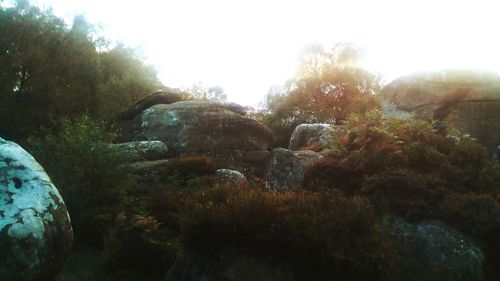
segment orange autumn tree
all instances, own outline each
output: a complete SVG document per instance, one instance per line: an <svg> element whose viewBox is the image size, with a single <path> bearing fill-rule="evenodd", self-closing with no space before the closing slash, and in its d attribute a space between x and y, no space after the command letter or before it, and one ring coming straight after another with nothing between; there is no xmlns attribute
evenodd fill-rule
<svg viewBox="0 0 500 281"><path fill-rule="evenodd" d="M267 112L262 121L278 134L278 144L285 143L295 127L302 123L329 123L338 124L347 118L350 113L363 113L380 106L375 94L381 89L380 76L365 69L361 66L362 52L360 48L350 43L339 43L329 50L320 45L313 45L306 49L301 56L296 77L288 81L285 86L275 89L268 94L265 105Z"/></svg>

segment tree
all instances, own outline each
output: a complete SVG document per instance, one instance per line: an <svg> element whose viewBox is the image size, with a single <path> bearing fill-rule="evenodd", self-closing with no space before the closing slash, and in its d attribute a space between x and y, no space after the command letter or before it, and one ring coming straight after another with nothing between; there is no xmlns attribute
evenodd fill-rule
<svg viewBox="0 0 500 281"><path fill-rule="evenodd" d="M43 11L25 1L19 0L12 7L0 6L0 135L11 140L21 141L40 127L61 116L74 117L87 113L94 118L104 118L112 116L142 95L148 94L162 87L153 68L143 63L134 52L119 45L112 49L104 38L96 36L95 29L83 16L76 16L71 28L67 28L65 22L48 11Z"/></svg>
<svg viewBox="0 0 500 281"><path fill-rule="evenodd" d="M286 145L293 129L301 123L314 123L318 122L340 124L351 112L363 113L379 106L374 94L381 89L380 77L364 69L359 65L362 54L361 50L353 44L341 43L328 50L319 45L313 45L306 49L301 56L298 71L295 78L288 81L283 87L272 89L266 99L265 105L267 114L263 118L263 122L276 132L279 145Z"/></svg>
<svg viewBox="0 0 500 281"><path fill-rule="evenodd" d="M207 86L201 82L197 82L199 83L194 83L191 87L184 89L183 90L189 94L195 99L208 101L212 101L223 102L227 100L227 96L224 92L223 88L219 86L213 86L211 87Z"/></svg>

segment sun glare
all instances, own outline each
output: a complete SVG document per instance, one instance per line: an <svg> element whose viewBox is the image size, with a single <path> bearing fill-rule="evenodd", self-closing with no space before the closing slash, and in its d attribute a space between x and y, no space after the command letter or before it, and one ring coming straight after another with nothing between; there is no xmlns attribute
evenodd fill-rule
<svg viewBox="0 0 500 281"><path fill-rule="evenodd" d="M498 9L496 1L279 1L140 1L85 1L37 0L38 5L53 8L54 13L69 20L77 13L84 13L89 21L101 25L106 36L142 50L151 64L155 65L163 82L170 87L185 87L197 82L222 86L230 100L249 105L255 105L262 100L271 86L281 84L294 74L298 55L307 44L319 43L327 47L337 42L345 41L357 43L366 50L365 67L382 74L387 82L402 75L423 71L460 68L500 71L500 43L496 30L500 24L500 18L495 14Z"/></svg>

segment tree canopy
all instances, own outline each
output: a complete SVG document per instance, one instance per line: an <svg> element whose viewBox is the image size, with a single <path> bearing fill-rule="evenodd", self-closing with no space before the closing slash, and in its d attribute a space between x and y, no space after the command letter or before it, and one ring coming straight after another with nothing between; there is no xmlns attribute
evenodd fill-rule
<svg viewBox="0 0 500 281"><path fill-rule="evenodd" d="M346 43L339 43L329 50L319 45L313 45L304 51L301 57L296 77L288 81L284 87L272 89L266 99L266 105L267 114L263 118L264 123L276 132L279 139L282 135L282 140L277 143L284 145L294 128L301 123L339 123L347 118L350 113L363 113L379 106L374 94L381 90L380 76L360 67L360 60L363 52L354 45Z"/></svg>
<svg viewBox="0 0 500 281"><path fill-rule="evenodd" d="M39 127L48 123L57 116L66 116L73 117L86 113L98 118L107 118L142 95L147 94L162 87L153 68L142 61L137 54L121 45L113 46L103 38L98 36L94 27L81 16L76 16L71 27L67 26L63 20L53 15L50 10L45 11L31 5L26 1L16 1L13 7L0 6L0 136L15 140L22 140Z"/></svg>

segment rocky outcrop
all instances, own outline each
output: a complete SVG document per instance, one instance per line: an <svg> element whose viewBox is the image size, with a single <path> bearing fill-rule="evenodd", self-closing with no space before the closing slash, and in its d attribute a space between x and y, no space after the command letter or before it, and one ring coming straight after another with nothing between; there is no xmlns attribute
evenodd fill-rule
<svg viewBox="0 0 500 281"><path fill-rule="evenodd" d="M191 252L185 253L178 257L176 261L170 269L164 281L217 281L221 280L234 281L254 281L258 280L273 281L290 281L294 280L290 267L283 264L244 254L239 251L226 251L223 253L215 255L202 254Z"/></svg>
<svg viewBox="0 0 500 281"><path fill-rule="evenodd" d="M266 185L269 189L281 191L282 190L295 190L301 187L307 167L313 162L322 158L322 156L315 152L311 151L292 151L282 148L277 148L273 150L266 172Z"/></svg>
<svg viewBox="0 0 500 281"><path fill-rule="evenodd" d="M388 257L388 264L383 270L384 280L411 280L420 281L435 280L465 280L476 281L483 280L483 271L484 253L473 241L452 228L439 222L426 222L411 224L395 217L385 217L384 222L386 233L392 242L392 254Z"/></svg>
<svg viewBox="0 0 500 281"><path fill-rule="evenodd" d="M0 280L13 280L52 281L57 276L69 254L72 245L73 235L69 216L62 198L43 169L30 154L15 143L6 141L0 138L0 249L1 253L0 264Z"/></svg>
<svg viewBox="0 0 500 281"><path fill-rule="evenodd" d="M163 142L167 145L170 155L174 156L183 155L206 155L213 158L218 168L226 168L259 173L263 168L269 154L268 149L274 139L274 134L268 128L251 118L244 116L244 108L238 105L193 100L176 102L168 105L162 104L152 106L137 116L124 128L126 140L158 140Z"/></svg>
<svg viewBox="0 0 500 281"><path fill-rule="evenodd" d="M177 154L215 151L238 150L248 151L255 150L267 150L274 137L273 133L269 129L253 119L243 116L233 109L231 105L200 101L183 101L167 105L154 105L135 118L131 131L130 137L135 140L159 140L164 142L172 153Z"/></svg>
<svg viewBox="0 0 500 281"><path fill-rule="evenodd" d="M315 124L302 124L296 127L292 133L288 148L290 150L300 150L307 149L316 151L320 151L325 148L327 148L332 140L338 136L339 132L338 128L333 125L329 124L323 124L317 123Z"/></svg>
<svg viewBox="0 0 500 281"><path fill-rule="evenodd" d="M397 79L383 88L381 94L384 106L384 111L386 115L399 118L405 118L413 115L419 118L447 121L460 130L474 137L492 153L500 142L500 76L491 74L466 72L447 72L445 73L433 73L408 76Z"/></svg>
<svg viewBox="0 0 500 281"><path fill-rule="evenodd" d="M249 184L248 181L244 175L240 172L236 170L226 169L217 169L216 174L218 179L218 183L223 185L225 184L229 184L237 186L246 186Z"/></svg>
<svg viewBox="0 0 500 281"><path fill-rule="evenodd" d="M169 91L159 91L145 97L139 100L125 110L119 113L116 120L130 120L140 114L141 112L150 107L157 104L169 104L180 101L184 100L189 99L188 95L178 90L172 89L167 90Z"/></svg>
<svg viewBox="0 0 500 281"><path fill-rule="evenodd" d="M169 156L168 151L166 144L160 141L135 141L133 142L129 142L116 144L112 144L111 148L117 150L117 155L120 160L128 162L143 161L149 161L156 160L165 159Z"/></svg>

